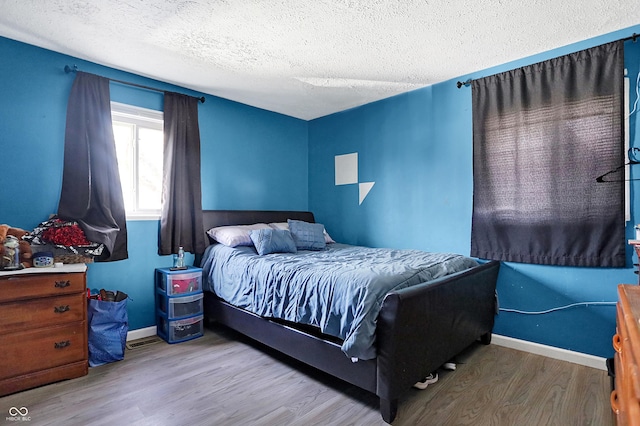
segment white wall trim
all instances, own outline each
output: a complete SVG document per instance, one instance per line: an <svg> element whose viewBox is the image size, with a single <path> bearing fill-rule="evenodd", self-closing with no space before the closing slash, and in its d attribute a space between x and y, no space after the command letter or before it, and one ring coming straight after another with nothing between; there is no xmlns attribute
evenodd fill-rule
<svg viewBox="0 0 640 426"><path fill-rule="evenodd" d="M568 350L517 339L500 335L492 334L492 344L544 356L551 358L574 363L601 370L607 371L606 359L601 357ZM156 325L150 327L129 331L127 335L127 341L139 339L156 335L157 331Z"/></svg>
<svg viewBox="0 0 640 426"><path fill-rule="evenodd" d="M602 370L607 371L606 359L604 358L582 353L526 341L504 336L492 334L492 343L501 346L523 351L556 359L574 363Z"/></svg>
<svg viewBox="0 0 640 426"><path fill-rule="evenodd" d="M135 340L156 335L158 327L154 326L144 328L128 331L127 336L127 341Z"/></svg>

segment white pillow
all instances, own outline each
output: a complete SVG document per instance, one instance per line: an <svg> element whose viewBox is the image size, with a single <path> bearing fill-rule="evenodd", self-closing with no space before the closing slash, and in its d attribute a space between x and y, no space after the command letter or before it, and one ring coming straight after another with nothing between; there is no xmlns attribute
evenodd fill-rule
<svg viewBox="0 0 640 426"><path fill-rule="evenodd" d="M284 230L288 230L288 223L286 222L281 222L277 223L269 223L268 226L274 229Z"/></svg>
<svg viewBox="0 0 640 426"><path fill-rule="evenodd" d="M288 223L286 222L281 222L277 223L269 223L268 226L274 229L287 230L289 230ZM326 244L335 243L335 242L330 236L327 232L325 227L323 232L325 241Z"/></svg>
<svg viewBox="0 0 640 426"><path fill-rule="evenodd" d="M212 228L206 232L213 239L220 243L230 247L245 246L254 246L253 242L250 236L250 230L271 229L271 227L264 223L257 223L259 224L244 225L223 226Z"/></svg>

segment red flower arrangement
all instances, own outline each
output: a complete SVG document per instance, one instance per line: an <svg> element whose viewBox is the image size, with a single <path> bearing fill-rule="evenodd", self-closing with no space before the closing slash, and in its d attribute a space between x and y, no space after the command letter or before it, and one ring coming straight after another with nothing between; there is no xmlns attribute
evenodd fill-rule
<svg viewBox="0 0 640 426"><path fill-rule="evenodd" d="M92 243L88 241L84 233L77 223L70 224L66 222L55 218L53 226L45 230L42 235L42 240L55 244L67 246L82 246L91 245Z"/></svg>

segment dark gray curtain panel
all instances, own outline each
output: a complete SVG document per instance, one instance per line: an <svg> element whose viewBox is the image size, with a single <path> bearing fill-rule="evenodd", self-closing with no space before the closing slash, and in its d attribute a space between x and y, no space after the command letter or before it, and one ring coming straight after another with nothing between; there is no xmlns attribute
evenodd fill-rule
<svg viewBox="0 0 640 426"><path fill-rule="evenodd" d="M204 253L205 242L202 218L200 136L198 118L198 100L193 97L165 91L164 100L164 158L162 203L159 240L159 255L176 254L181 245L185 251L193 253Z"/></svg>
<svg viewBox="0 0 640 426"><path fill-rule="evenodd" d="M94 260L99 261L112 261L128 259L126 217L117 161L111 116L109 80L103 77L83 72L77 72L68 100L65 136L63 181L57 214L64 219L77 221L90 241L104 244L103 254Z"/></svg>
<svg viewBox="0 0 640 426"><path fill-rule="evenodd" d="M472 86L473 121L473 177L474 185L471 248L471 255L479 258L540 264L600 267L625 267L624 182L596 182L596 177L624 165L623 128L624 118L623 43L619 41L473 81Z"/></svg>

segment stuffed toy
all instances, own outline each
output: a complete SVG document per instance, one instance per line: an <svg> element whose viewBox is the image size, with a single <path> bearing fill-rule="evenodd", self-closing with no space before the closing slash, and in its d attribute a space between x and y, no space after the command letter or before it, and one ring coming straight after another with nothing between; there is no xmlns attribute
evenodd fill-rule
<svg viewBox="0 0 640 426"><path fill-rule="evenodd" d="M22 266L26 268L33 266L32 255L32 249L30 243L22 239L24 236L29 234L28 231L18 228L14 228L2 223L0 226L0 256L4 250L3 244L8 236L13 236L19 241L19 261Z"/></svg>
<svg viewBox="0 0 640 426"><path fill-rule="evenodd" d="M8 225L4 224L0 224L0 243L4 243L5 238L6 238L9 227Z"/></svg>

